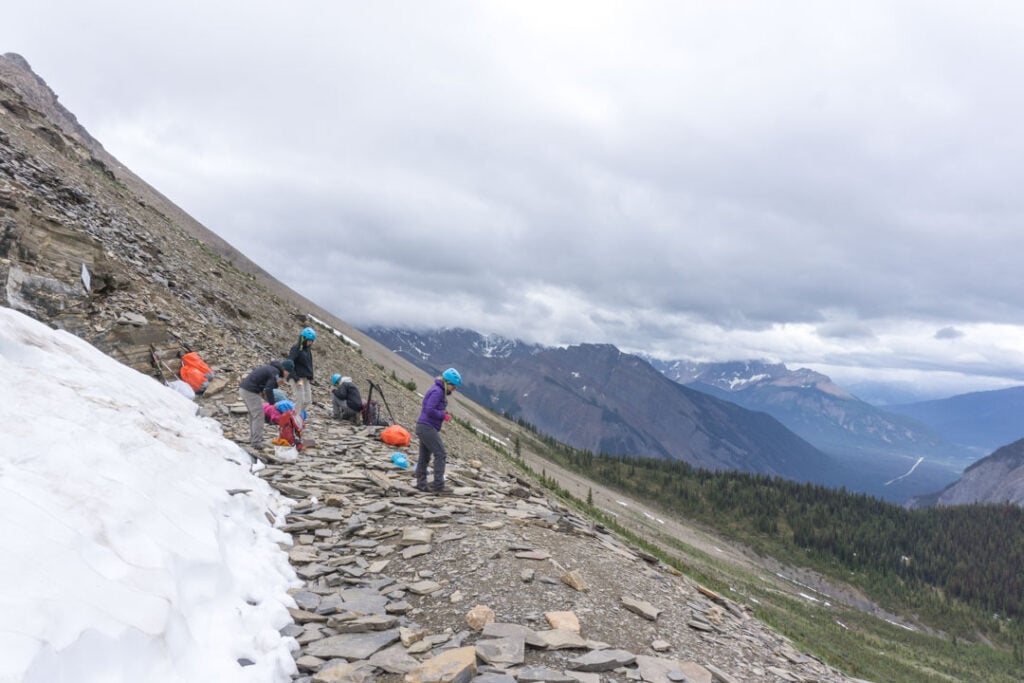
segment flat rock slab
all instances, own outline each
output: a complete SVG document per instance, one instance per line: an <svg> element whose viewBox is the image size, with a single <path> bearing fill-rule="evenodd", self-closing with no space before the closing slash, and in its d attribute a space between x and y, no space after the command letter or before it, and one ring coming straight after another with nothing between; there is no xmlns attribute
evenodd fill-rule
<svg viewBox="0 0 1024 683"><path fill-rule="evenodd" d="M608 671L632 664L636 661L636 656L627 651L618 649L592 651L568 661L572 669L585 672L597 672Z"/></svg>
<svg viewBox="0 0 1024 683"><path fill-rule="evenodd" d="M425 528L410 527L403 530L401 539L399 541L399 545L404 546L426 545L431 543L434 534L433 530Z"/></svg>
<svg viewBox="0 0 1024 683"><path fill-rule="evenodd" d="M541 648L546 647L546 642L543 638L539 637L535 631L527 627L517 624L498 622L485 625L482 632L482 637L487 638L494 638L513 637L518 636L523 638L526 644L534 647Z"/></svg>
<svg viewBox="0 0 1024 683"><path fill-rule="evenodd" d="M376 679L374 667L363 662L357 663L338 663L326 666L314 674L312 678L313 683L371 683Z"/></svg>
<svg viewBox="0 0 1024 683"><path fill-rule="evenodd" d="M404 683L469 683L476 674L476 652L473 646L450 649L424 662L404 676Z"/></svg>
<svg viewBox="0 0 1024 683"><path fill-rule="evenodd" d="M561 581L576 590L582 592L589 591L589 586L583 578L581 574L578 570L573 570L566 573L561 576Z"/></svg>
<svg viewBox="0 0 1024 683"><path fill-rule="evenodd" d="M515 553L515 558L539 561L550 559L550 554L544 551L536 550L530 550L526 551L522 551Z"/></svg>
<svg viewBox="0 0 1024 683"><path fill-rule="evenodd" d="M339 508L333 507L324 507L306 515L312 518L325 521L347 521L349 517L349 514Z"/></svg>
<svg viewBox="0 0 1024 683"><path fill-rule="evenodd" d="M578 633L572 631L557 629L552 630L536 631L535 634L543 643L542 647L549 650L568 649L589 649L588 642Z"/></svg>
<svg viewBox="0 0 1024 683"><path fill-rule="evenodd" d="M689 683L712 683L713 679L712 673L703 667L693 662L639 655L635 658L641 678L648 683L676 683L682 681Z"/></svg>
<svg viewBox="0 0 1024 683"><path fill-rule="evenodd" d="M650 621L655 621L662 610L658 609L648 602L634 598L630 596L622 596L620 600L622 605L628 610Z"/></svg>
<svg viewBox="0 0 1024 683"><path fill-rule="evenodd" d="M428 544L422 544L420 545L415 545L409 546L403 549L402 554L403 558L407 560L430 553L432 550L432 545Z"/></svg>
<svg viewBox="0 0 1024 683"><path fill-rule="evenodd" d="M471 683L516 683L516 679L507 674L491 673L487 673L476 676Z"/></svg>
<svg viewBox="0 0 1024 683"><path fill-rule="evenodd" d="M411 671L419 666L420 662L408 654L404 646L397 643L395 645L379 651L370 657L369 663L389 673L404 674Z"/></svg>
<svg viewBox="0 0 1024 683"><path fill-rule="evenodd" d="M431 580L425 580L414 583L408 586L408 590L412 593L418 595L428 595L441 589L441 584Z"/></svg>
<svg viewBox="0 0 1024 683"><path fill-rule="evenodd" d="M523 636L512 636L503 638L487 639L477 642L475 647L477 656L483 661L493 665L519 665L525 661L525 642Z"/></svg>
<svg viewBox="0 0 1024 683"><path fill-rule="evenodd" d="M328 622L328 626L340 633L364 633L368 632L389 630L398 626L398 618L390 615L374 615L362 616L352 619L336 618L332 617Z"/></svg>
<svg viewBox="0 0 1024 683"><path fill-rule="evenodd" d="M581 626L577 615L571 611L552 611L544 614L545 618L548 622L552 629L572 631L572 632L581 633Z"/></svg>
<svg viewBox="0 0 1024 683"><path fill-rule="evenodd" d="M311 644L307 647L307 654L327 659L334 658L342 658L350 661L367 659L377 651L391 644L399 638L399 629L392 629L387 631L364 633L336 635Z"/></svg>
<svg viewBox="0 0 1024 683"><path fill-rule="evenodd" d="M298 564L313 563L319 560L319 551L316 547L308 545L298 545L291 548L288 552L289 558L292 562Z"/></svg>
<svg viewBox="0 0 1024 683"><path fill-rule="evenodd" d="M519 683L576 683L575 679L564 671L558 670L545 666L528 666L520 670L517 674L516 678Z"/></svg>

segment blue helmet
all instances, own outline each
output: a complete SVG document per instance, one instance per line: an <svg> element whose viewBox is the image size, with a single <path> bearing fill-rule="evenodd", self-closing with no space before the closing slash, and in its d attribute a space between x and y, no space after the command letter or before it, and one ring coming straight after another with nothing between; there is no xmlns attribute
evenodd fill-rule
<svg viewBox="0 0 1024 683"><path fill-rule="evenodd" d="M341 379L341 375L336 373L331 376L330 381L331 385L335 385L339 383Z"/></svg>
<svg viewBox="0 0 1024 683"><path fill-rule="evenodd" d="M306 339L312 341L316 339L316 332L310 327L306 327L301 331L301 336Z"/></svg>
<svg viewBox="0 0 1024 683"><path fill-rule="evenodd" d="M461 385L462 381L460 373L455 368L449 368L442 373L442 378L450 384L457 387Z"/></svg>
<svg viewBox="0 0 1024 683"><path fill-rule="evenodd" d="M279 401L276 405L277 410L282 413L286 412L290 410L294 409L294 403L288 400L282 400L284 401Z"/></svg>

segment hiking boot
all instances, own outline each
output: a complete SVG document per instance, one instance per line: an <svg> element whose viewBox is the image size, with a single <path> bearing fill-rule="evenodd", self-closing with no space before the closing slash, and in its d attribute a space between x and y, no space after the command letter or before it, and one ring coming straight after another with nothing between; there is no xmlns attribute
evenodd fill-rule
<svg viewBox="0 0 1024 683"><path fill-rule="evenodd" d="M449 495L453 493L453 489L443 484L434 483L430 486L429 491L434 494L439 495Z"/></svg>
<svg viewBox="0 0 1024 683"><path fill-rule="evenodd" d="M417 481L414 487L417 490L423 492L428 492L431 490L425 481Z"/></svg>

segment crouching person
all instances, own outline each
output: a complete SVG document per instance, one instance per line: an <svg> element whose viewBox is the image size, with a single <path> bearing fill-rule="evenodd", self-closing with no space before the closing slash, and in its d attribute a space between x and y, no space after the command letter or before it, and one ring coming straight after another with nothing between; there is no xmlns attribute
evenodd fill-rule
<svg viewBox="0 0 1024 683"><path fill-rule="evenodd" d="M262 441L263 437L264 417L263 407L264 401L274 403L274 390L278 388L279 382L288 378L289 374L295 369L292 360L285 359L280 361L276 360L258 367L240 382L239 394L247 409L250 421L250 445L254 452L261 452L265 449Z"/></svg>
<svg viewBox="0 0 1024 683"><path fill-rule="evenodd" d="M331 384L335 387L332 392L333 418L358 424L359 415L363 408L363 403L358 389L350 377L334 374L331 379Z"/></svg>

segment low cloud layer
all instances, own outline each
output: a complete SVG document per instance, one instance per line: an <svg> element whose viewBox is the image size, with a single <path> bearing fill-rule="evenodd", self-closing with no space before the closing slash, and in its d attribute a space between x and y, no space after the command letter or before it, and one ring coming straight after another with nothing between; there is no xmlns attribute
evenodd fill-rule
<svg viewBox="0 0 1024 683"><path fill-rule="evenodd" d="M122 1L41 2L8 10L0 32L4 50L21 53L92 133L119 159L289 285L356 325L459 326L550 344L604 342L665 357L722 360L756 357L824 368L844 377L957 377L964 390L1024 382L1024 303L1019 266L1024 98L1012 77L1024 61L1024 9L871 2L845 7L799 3L481 3L181 3L161 8Z"/></svg>

